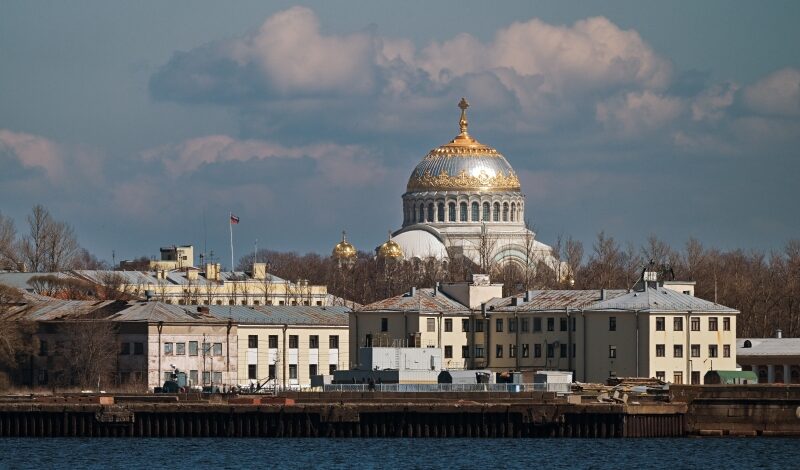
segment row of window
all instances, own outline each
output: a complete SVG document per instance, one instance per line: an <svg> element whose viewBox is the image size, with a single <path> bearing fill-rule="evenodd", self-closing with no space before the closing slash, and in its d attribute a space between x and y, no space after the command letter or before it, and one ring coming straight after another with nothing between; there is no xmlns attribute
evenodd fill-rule
<svg viewBox="0 0 800 470"><path fill-rule="evenodd" d="M555 358L558 350L558 357L562 358L566 358L569 351L568 345L555 343L539 344L533 344L533 358L542 358L543 350L546 350L547 358ZM516 344L509 344L507 351L502 344L495 344L495 358L504 358L504 352L508 351L508 358L516 358L518 353L518 348ZM531 351L530 344L525 343L519 345L522 358L529 358ZM475 345L474 350L475 358L484 358L484 349L483 345ZM444 345L444 358L449 359L453 357L453 347L450 345ZM462 346L461 358L470 358L470 347L467 345ZM576 356L576 345L572 343L571 354L572 358Z"/></svg>
<svg viewBox="0 0 800 470"><path fill-rule="evenodd" d="M683 384L683 371L673 371L672 382L674 384ZM700 371L691 371L691 385L699 385L701 382ZM666 381L666 371L656 371L656 378L662 381Z"/></svg>
<svg viewBox="0 0 800 470"><path fill-rule="evenodd" d="M450 222L460 221L465 222L470 221L477 222L482 221L487 222L492 221L497 222L501 221L501 209L503 222L522 221L522 204L510 203L502 203L496 202L492 205L486 201L482 205L477 202L473 202L469 206L467 202L458 203L458 215L456 202L447 203L447 212L443 201L437 204L431 203L426 204L422 203L407 208L406 223L420 222L445 222L445 218Z"/></svg>
<svg viewBox="0 0 800 470"><path fill-rule="evenodd" d="M289 349L299 349L299 335L288 335L288 345ZM248 335L248 348L255 349L259 348L259 339L258 335ZM268 348L273 349L277 349L278 347L279 335L268 335ZM310 335L308 349L319 349L319 335ZM339 349L339 335L329 335L329 349Z"/></svg>
<svg viewBox="0 0 800 470"><path fill-rule="evenodd" d="M223 356L223 344L220 342L211 343L207 342L200 343L196 341L190 341L188 344L188 356ZM186 355L186 342L163 342L163 354L166 356L174 355L179 356ZM122 343L121 355L126 355L126 343Z"/></svg>
<svg viewBox="0 0 800 470"><path fill-rule="evenodd" d="M655 353L656 357L666 357L666 346L663 344L655 344ZM701 353L701 345L697 344L691 344L690 349L691 357L700 357ZM708 346L708 358L714 358L718 357L718 345L712 344ZM673 345L673 358L683 358L683 345ZM731 349L730 345L726 344L723 347L723 357L728 358L731 354Z"/></svg>
<svg viewBox="0 0 800 470"><path fill-rule="evenodd" d="M718 331L719 324L718 321L718 317L707 317L707 323L708 331ZM701 331L701 317L690 317L690 327L691 331ZM673 317L673 331L683 331L683 317ZM656 317L656 331L665 331L666 327L666 317ZM723 331L731 331L731 321L730 317L722 317L722 327Z"/></svg>
<svg viewBox="0 0 800 470"><path fill-rule="evenodd" d="M188 301L182 298L177 300L179 305L209 305L210 303L208 299L199 300L193 299ZM311 301L307 301L298 302L297 300L293 300L289 304L293 306L303 305L307 306L311 305ZM251 302L253 306L261 306L261 301L255 299ZM223 305L223 300L219 299L215 301L215 305ZM228 305L236 305L235 300L229 298ZM240 301L241 305L250 305L246 299ZM267 300L265 305L270 306L274 305L272 300ZM316 306L322 306L323 302L320 300L314 302ZM277 305L283 306L287 303L283 300L280 300ZM172 304L172 299L168 298L163 301L168 304Z"/></svg>
<svg viewBox="0 0 800 470"><path fill-rule="evenodd" d="M216 384L221 384L223 380L222 372L217 372L203 371L201 376L198 370L190 370L188 380L190 386L199 385L198 379L202 376L202 385L209 385L213 383ZM164 381L171 380L172 372L164 372Z"/></svg>
<svg viewBox="0 0 800 470"><path fill-rule="evenodd" d="M258 380L262 380L264 379L257 376L257 364L250 364L248 367L248 379ZM288 379L298 379L298 364L288 364ZM267 379L271 380L276 378L276 364L269 364L268 369L268 375ZM318 364L309 364L308 367L309 377L314 376L319 374ZM328 370L328 374L332 375L337 370L337 366L334 364L330 364Z"/></svg>
<svg viewBox="0 0 800 470"><path fill-rule="evenodd" d="M495 332L503 332L507 325L508 332L517 332L518 324L520 332L527 333L531 331L531 325L533 332L539 332L543 331L543 319L538 317L531 318L510 318L506 319L498 318L495 321ZM470 332L473 325L475 332L484 332L484 321L478 319L473 322L469 319L461 319L462 324L461 329L462 332ZM576 331L576 319L571 317L571 322L569 322L565 316L559 319L559 331L568 331L568 323L571 323L571 327L572 331ZM556 317L549 317L545 319L546 331L555 331ZM436 318L427 318L426 325L427 332L436 332ZM445 332L453 332L453 319L447 318L444 322L443 328ZM388 332L388 318L381 318L381 332Z"/></svg>

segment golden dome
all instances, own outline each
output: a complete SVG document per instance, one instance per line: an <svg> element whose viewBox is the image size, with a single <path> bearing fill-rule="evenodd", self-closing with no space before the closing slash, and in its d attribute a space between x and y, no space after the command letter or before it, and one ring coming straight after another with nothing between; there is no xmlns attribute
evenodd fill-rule
<svg viewBox="0 0 800 470"><path fill-rule="evenodd" d="M346 232L342 231L342 241L337 244L332 251L332 256L339 260L346 260L353 259L357 256L357 252L354 246L346 240Z"/></svg>
<svg viewBox="0 0 800 470"><path fill-rule="evenodd" d="M424 191L472 190L487 191L520 191L521 187L518 178L504 156L495 149L479 142L467 133L468 123L465 110L470 106L463 97L459 104L461 115L459 123L460 133L451 141L430 151L414 170L407 184L407 192Z"/></svg>
<svg viewBox="0 0 800 470"><path fill-rule="evenodd" d="M385 259L398 260L403 258L403 253L402 249L399 244L392 240L390 235L389 239L379 247L378 252L378 256Z"/></svg>

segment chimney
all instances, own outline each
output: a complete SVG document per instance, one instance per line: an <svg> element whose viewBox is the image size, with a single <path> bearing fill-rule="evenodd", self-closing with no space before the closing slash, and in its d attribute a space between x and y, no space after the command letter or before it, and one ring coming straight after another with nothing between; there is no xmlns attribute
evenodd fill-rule
<svg viewBox="0 0 800 470"><path fill-rule="evenodd" d="M481 312L483 317L485 318L487 315L486 303L482 303L481 306Z"/></svg>
<svg viewBox="0 0 800 470"><path fill-rule="evenodd" d="M524 302L530 302L533 297L533 291L531 290L527 290L524 295Z"/></svg>
<svg viewBox="0 0 800 470"><path fill-rule="evenodd" d="M435 287L433 292L433 296L436 296L440 288L440 282L438 281L435 283Z"/></svg>
<svg viewBox="0 0 800 470"><path fill-rule="evenodd" d="M412 297L416 296L417 290L416 286L412 286L410 292L410 296Z"/></svg>
<svg viewBox="0 0 800 470"><path fill-rule="evenodd" d="M782 331L779 327L775 332L775 338L780 339L782 338Z"/></svg>
<svg viewBox="0 0 800 470"><path fill-rule="evenodd" d="M601 301L607 300L608 296L607 291L604 287L602 290L601 288Z"/></svg>

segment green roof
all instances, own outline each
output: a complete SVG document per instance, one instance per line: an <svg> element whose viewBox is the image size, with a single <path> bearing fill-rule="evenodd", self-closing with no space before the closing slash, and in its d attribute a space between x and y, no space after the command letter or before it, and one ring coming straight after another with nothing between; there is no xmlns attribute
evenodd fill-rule
<svg viewBox="0 0 800 470"><path fill-rule="evenodd" d="M715 370L713 371L709 371L709 373L716 373L720 378L721 383L729 384L742 382L740 381L745 380L749 382L758 382L758 378L754 371L731 371Z"/></svg>

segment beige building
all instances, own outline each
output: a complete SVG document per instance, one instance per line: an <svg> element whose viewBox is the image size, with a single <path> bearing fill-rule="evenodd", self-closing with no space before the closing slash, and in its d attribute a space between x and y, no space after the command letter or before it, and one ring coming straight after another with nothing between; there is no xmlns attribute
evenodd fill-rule
<svg viewBox="0 0 800 470"><path fill-rule="evenodd" d="M737 361L743 370L750 370L756 373L760 383L776 383L795 384L800 383L800 338L783 338L781 330L777 330L774 338L741 338L737 340Z"/></svg>
<svg viewBox="0 0 800 470"><path fill-rule="evenodd" d="M684 283L650 284L648 288L629 292L625 290L601 290L531 291L520 297L501 297L502 286L490 283L483 277L470 284L443 284L434 289L413 289L409 293L372 304L351 313L350 341L354 367L358 362L356 347L368 345L404 345L443 348L443 368L487 368L498 371L572 370L579 381L602 382L610 376L656 377L672 383L700 383L708 369L735 370L735 319L738 311L691 296L693 285Z"/></svg>

